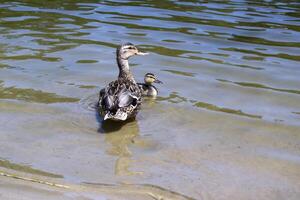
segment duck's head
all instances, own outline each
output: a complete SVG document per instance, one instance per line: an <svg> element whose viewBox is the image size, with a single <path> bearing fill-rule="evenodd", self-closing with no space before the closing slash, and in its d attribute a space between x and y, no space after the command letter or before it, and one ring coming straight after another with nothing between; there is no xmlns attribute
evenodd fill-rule
<svg viewBox="0 0 300 200"><path fill-rule="evenodd" d="M119 47L117 49L117 56L125 60L126 60L135 55L146 55L149 53L142 52L138 50L138 48L131 43L127 43L123 44Z"/></svg>
<svg viewBox="0 0 300 200"><path fill-rule="evenodd" d="M145 73L144 80L145 84L150 85L153 83L158 83L162 84L163 82L157 79L155 75L152 73L147 73L146 75Z"/></svg>

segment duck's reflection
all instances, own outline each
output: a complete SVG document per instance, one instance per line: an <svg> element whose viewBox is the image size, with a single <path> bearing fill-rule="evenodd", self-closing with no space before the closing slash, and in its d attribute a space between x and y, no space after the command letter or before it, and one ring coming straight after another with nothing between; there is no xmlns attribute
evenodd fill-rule
<svg viewBox="0 0 300 200"><path fill-rule="evenodd" d="M132 153L129 147L135 144L135 139L139 134L139 129L137 121L133 119L129 121L122 122L110 121L103 121L101 117L98 114L98 118L100 123L99 132L105 134L105 141L109 143L110 147L107 150L108 155L117 156L117 159L115 163L115 175L131 175L140 174L140 172L135 172L128 170L132 162L133 162L132 157Z"/></svg>
<svg viewBox="0 0 300 200"><path fill-rule="evenodd" d="M121 122L117 121L110 121L112 120L103 121L103 119L101 119L100 126L98 130L98 132L105 134L113 133L118 131L122 129L122 128L127 126L125 125L130 122L134 121L135 120L127 121L119 121Z"/></svg>

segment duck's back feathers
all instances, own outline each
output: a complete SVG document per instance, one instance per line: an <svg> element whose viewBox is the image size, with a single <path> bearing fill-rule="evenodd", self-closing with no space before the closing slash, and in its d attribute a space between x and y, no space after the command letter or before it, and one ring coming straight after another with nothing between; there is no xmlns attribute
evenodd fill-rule
<svg viewBox="0 0 300 200"><path fill-rule="evenodd" d="M138 110L141 103L141 92L139 87L134 81L128 80L119 79L112 82L105 88L100 91L99 105L100 111L104 117L104 119L122 120L126 120L128 118L134 117L137 113Z"/></svg>
<svg viewBox="0 0 300 200"><path fill-rule="evenodd" d="M137 99L139 98L133 94L126 88L125 88L123 89L122 89L120 93L118 95L118 107L120 107L120 108L135 104Z"/></svg>

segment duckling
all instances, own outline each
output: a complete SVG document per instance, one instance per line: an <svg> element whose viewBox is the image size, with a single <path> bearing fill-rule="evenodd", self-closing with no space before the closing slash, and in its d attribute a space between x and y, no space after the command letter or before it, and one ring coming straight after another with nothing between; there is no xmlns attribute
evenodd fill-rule
<svg viewBox="0 0 300 200"><path fill-rule="evenodd" d="M99 100L98 102L100 115L102 115L105 121L108 119L116 121L124 121L127 119L135 117L140 107L141 103L142 92L139 86L136 82L130 70L128 59L135 55L147 55L148 53L140 52L132 43L126 43L117 48L116 52L117 62L119 70L119 75L117 80L113 81L100 91Z"/></svg>
<svg viewBox="0 0 300 200"><path fill-rule="evenodd" d="M158 83L162 84L162 81L158 80L155 75L151 73L146 73L144 77L144 83L138 83L142 91L142 95L145 96L149 96L156 97L158 93L158 92L157 88L151 83Z"/></svg>

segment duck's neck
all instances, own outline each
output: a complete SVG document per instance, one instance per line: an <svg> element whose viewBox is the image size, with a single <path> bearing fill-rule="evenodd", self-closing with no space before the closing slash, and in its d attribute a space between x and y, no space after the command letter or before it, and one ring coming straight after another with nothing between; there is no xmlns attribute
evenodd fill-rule
<svg viewBox="0 0 300 200"><path fill-rule="evenodd" d="M119 69L119 78L122 78L131 80L135 82L135 81L131 72L130 69L128 61L128 59L124 59L120 56L118 54L117 58L117 62Z"/></svg>

